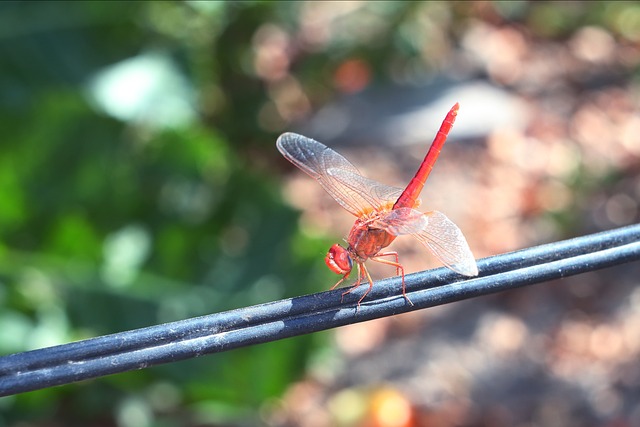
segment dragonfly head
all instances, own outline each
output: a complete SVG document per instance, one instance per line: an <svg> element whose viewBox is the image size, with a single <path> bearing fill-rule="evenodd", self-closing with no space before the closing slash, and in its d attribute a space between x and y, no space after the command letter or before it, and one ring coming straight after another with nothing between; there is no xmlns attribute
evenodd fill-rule
<svg viewBox="0 0 640 427"><path fill-rule="evenodd" d="M347 249L338 244L334 244L329 250L325 258L325 262L331 271L337 274L347 275L352 269L353 263L351 258Z"/></svg>

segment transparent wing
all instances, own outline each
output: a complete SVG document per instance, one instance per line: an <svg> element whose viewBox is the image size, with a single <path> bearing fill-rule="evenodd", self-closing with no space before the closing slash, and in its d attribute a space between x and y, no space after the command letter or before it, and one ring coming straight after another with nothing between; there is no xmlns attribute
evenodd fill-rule
<svg viewBox="0 0 640 427"><path fill-rule="evenodd" d="M393 235L397 236L409 234L418 234L428 226L428 217L420 211L409 208L399 208L382 214L378 219L371 224L371 227L382 229Z"/></svg>
<svg viewBox="0 0 640 427"><path fill-rule="evenodd" d="M372 227L383 229L389 233L397 236L411 234L419 241L437 258L447 267L465 276L478 276L478 271L475 259L460 229L442 213L435 211L425 213L409 208L400 208L384 214L377 220L371 224Z"/></svg>
<svg viewBox="0 0 640 427"><path fill-rule="evenodd" d="M344 208L356 216L360 216L365 213L372 210L381 211L387 206L394 203L403 191L401 188L387 186L365 177L360 174L357 168L341 155L317 141L294 133L285 133L279 137L276 144L278 149L286 158L303 171L318 181L323 188Z"/></svg>
<svg viewBox="0 0 640 427"><path fill-rule="evenodd" d="M478 275L478 271L475 259L464 236L459 228L442 213L435 211L431 211L423 215L426 220L426 225L419 231L410 233L424 245L437 258L446 266L454 271L466 276L474 276Z"/></svg>

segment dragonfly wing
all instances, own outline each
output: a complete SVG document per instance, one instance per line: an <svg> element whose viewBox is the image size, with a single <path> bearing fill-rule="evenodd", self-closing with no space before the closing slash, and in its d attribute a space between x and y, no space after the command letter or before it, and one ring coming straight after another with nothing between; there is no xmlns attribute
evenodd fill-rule
<svg viewBox="0 0 640 427"><path fill-rule="evenodd" d="M395 187L388 186L348 170L337 168L331 168L327 170L327 175L331 178L334 188L339 188L342 193L349 196L352 201L360 207L358 215L371 210L371 208L378 211L389 210L402 193L403 189Z"/></svg>
<svg viewBox="0 0 640 427"><path fill-rule="evenodd" d="M428 226L428 217L420 211L409 208L399 208L385 213L371 224L372 227L382 229L393 235L397 236L409 234L418 234Z"/></svg>
<svg viewBox="0 0 640 427"><path fill-rule="evenodd" d="M395 202L401 193L402 189L387 186L362 176L356 167L341 155L323 144L312 139L293 133L285 133L279 137L276 144L278 149L286 158L303 171L318 181L323 188L345 209L358 217L372 209L379 209L390 202Z"/></svg>
<svg viewBox="0 0 640 427"><path fill-rule="evenodd" d="M435 211L424 213L426 220L426 226L418 232L410 233L429 249L430 252L446 266L454 271L466 276L478 276L477 264L467 242L460 229L442 213Z"/></svg>

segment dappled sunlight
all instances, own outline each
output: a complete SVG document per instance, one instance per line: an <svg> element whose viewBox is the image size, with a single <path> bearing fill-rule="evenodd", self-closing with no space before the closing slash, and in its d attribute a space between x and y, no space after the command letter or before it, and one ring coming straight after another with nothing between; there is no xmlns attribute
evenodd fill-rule
<svg viewBox="0 0 640 427"><path fill-rule="evenodd" d="M108 67L92 78L89 87L89 93L97 108L112 116L121 120L157 128L188 125L195 120L195 112L193 104L193 91L188 82L176 68L169 56L160 52L150 52Z"/></svg>
<svg viewBox="0 0 640 427"><path fill-rule="evenodd" d="M640 222L640 6L635 2L214 2L175 2L69 3L64 9L45 2L13 2L2 6L2 27L0 189L0 353L8 354L326 290L339 278L322 263L328 247L345 239L355 220L314 181L281 158L274 144L280 133L293 131L318 140L351 160L364 176L394 187L408 185L448 109L459 101L459 116L422 193L420 211L440 210L459 226L477 258ZM0 400L0 425L21 425L306 426L310 427L640 425L639 306L637 264L631 264L521 289L304 336ZM442 264L408 236L392 243L407 274ZM397 273L390 265L372 265L374 282Z"/></svg>

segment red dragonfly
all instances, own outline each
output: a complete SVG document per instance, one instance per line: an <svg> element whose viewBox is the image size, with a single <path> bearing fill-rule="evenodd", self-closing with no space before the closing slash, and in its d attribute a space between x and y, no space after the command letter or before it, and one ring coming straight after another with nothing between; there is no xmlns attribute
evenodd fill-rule
<svg viewBox="0 0 640 427"><path fill-rule="evenodd" d="M368 259L396 267L396 275L402 274L402 293L407 302L413 305L406 293L403 267L400 263L397 252L383 251L398 235L412 235L448 268L465 276L477 276L478 270L474 257L460 229L442 213L435 211L423 213L415 209L422 202L418 198L454 123L460 106L456 103L446 116L430 148L417 172L405 189L388 186L362 176L356 167L341 155L315 140L293 133L285 133L278 138L276 145L284 157L313 178L344 208L357 217L346 241L347 248L335 243L328 252L324 261L332 271L343 276L331 289L335 288L348 277L355 261L358 269L358 280L343 296L354 290L366 279L370 287L358 301L358 305L372 289L373 282L364 262Z"/></svg>

